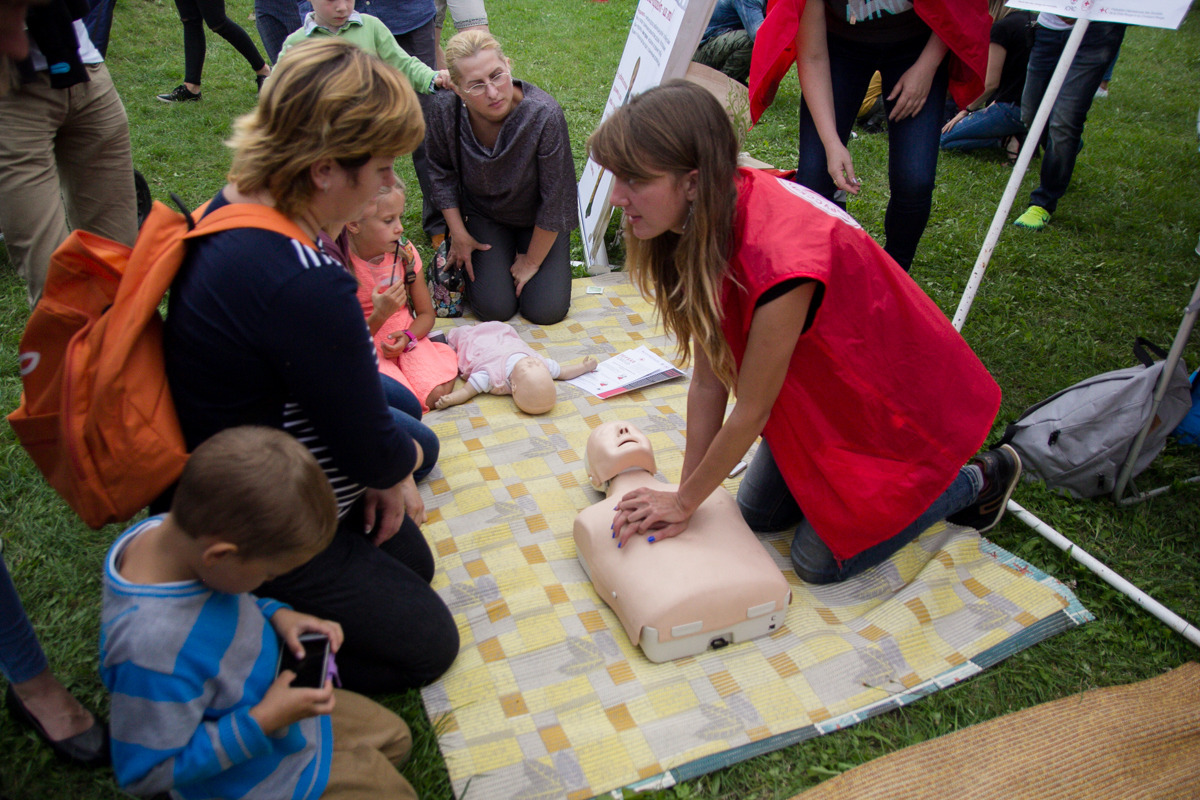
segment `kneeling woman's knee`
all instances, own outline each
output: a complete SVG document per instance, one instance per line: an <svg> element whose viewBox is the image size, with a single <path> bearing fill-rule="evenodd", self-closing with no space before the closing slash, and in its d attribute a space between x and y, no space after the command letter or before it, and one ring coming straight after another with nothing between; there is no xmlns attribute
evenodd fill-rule
<svg viewBox="0 0 1200 800"><path fill-rule="evenodd" d="M524 302L520 304L521 315L529 322L536 325L552 325L561 321L568 315L570 304L569 292L565 298L555 298L553 302L547 302L547 298L538 298L537 302Z"/></svg>
<svg viewBox="0 0 1200 800"><path fill-rule="evenodd" d="M433 633L424 640L422 644L420 661L411 665L410 673L414 683L421 686L431 683L446 673L457 657L460 645L459 631L448 608L444 607L444 619L431 620L430 625Z"/></svg>
<svg viewBox="0 0 1200 800"><path fill-rule="evenodd" d="M515 296L511 299L494 296L488 297L482 292L476 292L470 297L469 302L471 309L480 322L498 321L506 322L516 315L518 306Z"/></svg>

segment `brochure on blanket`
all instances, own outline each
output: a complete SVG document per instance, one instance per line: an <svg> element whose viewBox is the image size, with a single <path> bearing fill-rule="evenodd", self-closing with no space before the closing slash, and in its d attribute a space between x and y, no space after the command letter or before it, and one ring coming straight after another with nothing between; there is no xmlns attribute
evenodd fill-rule
<svg viewBox="0 0 1200 800"><path fill-rule="evenodd" d="M1178 29L1193 0L1105 0L1101 3L1094 0L1011 0L1006 4L1013 8L1047 12L1062 16L1094 21L1118 23L1174 29Z"/></svg>
<svg viewBox="0 0 1200 800"><path fill-rule="evenodd" d="M667 79L683 77L714 8L716 0L639 0L622 56L600 122L629 100L631 96L658 85ZM613 176L589 158L577 187L577 196L586 263L593 274L607 271L607 256L601 254L603 239L613 209L608 201Z"/></svg>
<svg viewBox="0 0 1200 800"><path fill-rule="evenodd" d="M599 364L597 369L567 382L574 385L595 396L605 399L668 380L684 376L684 372L654 353L645 346L620 353Z"/></svg>

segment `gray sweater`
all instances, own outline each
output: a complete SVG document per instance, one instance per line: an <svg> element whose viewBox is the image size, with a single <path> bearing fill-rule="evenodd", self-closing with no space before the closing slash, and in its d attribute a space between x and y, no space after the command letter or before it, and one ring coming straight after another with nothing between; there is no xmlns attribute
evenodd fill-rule
<svg viewBox="0 0 1200 800"><path fill-rule="evenodd" d="M429 158L432 200L439 209L457 208L464 214L478 213L501 224L523 228L535 226L557 233L568 233L578 226L575 171L565 117L559 104L548 94L529 82L513 81L525 94L502 124L495 146L487 149L474 135L465 106L456 111L461 102L454 92L437 92L427 111L426 150ZM457 118L461 152L454 139ZM459 197L460 172L465 196Z"/></svg>

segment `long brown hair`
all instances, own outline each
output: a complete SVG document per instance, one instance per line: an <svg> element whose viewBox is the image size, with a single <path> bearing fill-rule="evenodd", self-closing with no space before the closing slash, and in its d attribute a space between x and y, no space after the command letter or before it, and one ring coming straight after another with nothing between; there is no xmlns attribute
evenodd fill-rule
<svg viewBox="0 0 1200 800"><path fill-rule="evenodd" d="M590 158L623 179L649 180L665 174L681 177L696 169L696 194L682 235L669 231L642 242L626 230L627 267L634 283L648 300L652 297L667 332L674 336L683 362L690 362L693 343L705 354L721 382L732 390L736 377L731 351L722 333L719 294L726 277L736 202L737 136L721 104L707 90L683 80L675 80L641 93L611 115L587 140Z"/></svg>

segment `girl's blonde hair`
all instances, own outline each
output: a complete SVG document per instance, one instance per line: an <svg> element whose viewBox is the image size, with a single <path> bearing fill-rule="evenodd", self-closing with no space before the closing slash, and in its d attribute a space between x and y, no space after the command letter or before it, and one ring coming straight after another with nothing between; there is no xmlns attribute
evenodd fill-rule
<svg viewBox="0 0 1200 800"><path fill-rule="evenodd" d="M989 12L994 22L998 22L1009 14L1013 10L1004 5L1009 0L989 0Z"/></svg>
<svg viewBox="0 0 1200 800"><path fill-rule="evenodd" d="M462 59L472 57L485 50L494 50L502 61L508 64L498 41L487 31L476 29L461 32L454 35L445 45L444 52L447 68L451 79L455 85L461 88L460 81L462 76L459 63Z"/></svg>
<svg viewBox="0 0 1200 800"><path fill-rule="evenodd" d="M376 196L369 201L365 207L359 219L360 222L372 216L377 212L379 200L393 193L398 193L402 199L406 200L407 194L405 185L399 175L392 171L393 183L390 185L385 184L380 187Z"/></svg>
<svg viewBox="0 0 1200 800"><path fill-rule="evenodd" d="M652 299L667 331L674 336L683 362L690 362L693 343L706 355L717 377L732 391L737 376L729 346L722 333L719 294L726 276L737 195L735 186L738 139L722 105L707 90L683 80L673 80L636 96L615 112L588 138L588 151L592 159L621 178L647 180L666 174L680 179L695 169L697 190L682 235L668 231L644 242L625 231L628 270L643 296Z"/></svg>
<svg viewBox="0 0 1200 800"><path fill-rule="evenodd" d="M288 50L264 86L256 108L234 122L234 132L227 144L235 151L228 178L242 194L267 190L281 211L293 217L304 208L314 191L309 171L314 162L331 157L346 170L355 171L374 156L397 157L414 151L424 139L424 120L414 92L402 73L342 39L322 37Z"/></svg>

